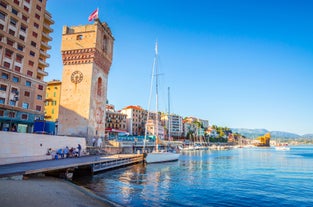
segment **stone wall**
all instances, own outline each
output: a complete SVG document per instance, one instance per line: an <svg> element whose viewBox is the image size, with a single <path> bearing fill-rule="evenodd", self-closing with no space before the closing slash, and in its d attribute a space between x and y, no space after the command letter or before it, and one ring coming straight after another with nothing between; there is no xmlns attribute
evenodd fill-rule
<svg viewBox="0 0 313 207"><path fill-rule="evenodd" d="M85 151L86 147L86 142L85 138L77 137L57 136L38 134L23 133L7 132L0 131L0 165L14 163L51 159L51 156L46 155L48 149L51 148L54 150L68 146L69 148L74 147L77 147L79 143L82 147L82 151Z"/></svg>

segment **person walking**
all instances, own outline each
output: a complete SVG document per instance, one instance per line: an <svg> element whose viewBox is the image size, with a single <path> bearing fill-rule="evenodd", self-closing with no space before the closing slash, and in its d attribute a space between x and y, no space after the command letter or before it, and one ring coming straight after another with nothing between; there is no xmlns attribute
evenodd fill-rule
<svg viewBox="0 0 313 207"><path fill-rule="evenodd" d="M79 158L81 154L81 150L82 148L80 144L79 143L77 148L78 150L78 156Z"/></svg>

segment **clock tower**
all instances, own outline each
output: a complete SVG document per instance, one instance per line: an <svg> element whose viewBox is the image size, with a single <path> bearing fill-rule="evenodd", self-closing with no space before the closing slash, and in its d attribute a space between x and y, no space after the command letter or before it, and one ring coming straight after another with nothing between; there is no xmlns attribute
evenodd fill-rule
<svg viewBox="0 0 313 207"><path fill-rule="evenodd" d="M92 25L75 26L71 27L64 26L62 34L62 44L61 48L63 64L62 85L59 113L58 134L63 135L90 138L95 136L104 137L105 133L105 108L107 97L107 90L108 76L112 60L114 39L110 29L106 23L101 23L97 18Z"/></svg>

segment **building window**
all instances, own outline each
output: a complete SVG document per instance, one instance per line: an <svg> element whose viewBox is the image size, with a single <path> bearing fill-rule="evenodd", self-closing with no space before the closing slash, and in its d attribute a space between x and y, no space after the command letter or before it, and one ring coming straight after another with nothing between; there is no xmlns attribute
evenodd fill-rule
<svg viewBox="0 0 313 207"><path fill-rule="evenodd" d="M55 91L53 96L56 97L56 93Z"/></svg>
<svg viewBox="0 0 313 207"><path fill-rule="evenodd" d="M0 12L0 19L4 21L5 21L6 14L2 12Z"/></svg>
<svg viewBox="0 0 313 207"><path fill-rule="evenodd" d="M42 100L42 95L37 95L37 100Z"/></svg>
<svg viewBox="0 0 313 207"><path fill-rule="evenodd" d="M56 101L52 101L52 106L55 106L56 105Z"/></svg>
<svg viewBox="0 0 313 207"><path fill-rule="evenodd" d="M36 19L40 20L40 15L36 13L35 16Z"/></svg>
<svg viewBox="0 0 313 207"><path fill-rule="evenodd" d="M30 81L26 81L25 84L25 86L31 87L31 82Z"/></svg>
<svg viewBox="0 0 313 207"><path fill-rule="evenodd" d="M36 9L40 11L41 11L41 7L38 5L36 5Z"/></svg>
<svg viewBox="0 0 313 207"><path fill-rule="evenodd" d="M16 114L17 113L11 111L8 113L8 117L13 118L15 118Z"/></svg>
<svg viewBox="0 0 313 207"><path fill-rule="evenodd" d="M32 77L33 76L33 72L29 70L27 71L27 75Z"/></svg>
<svg viewBox="0 0 313 207"><path fill-rule="evenodd" d="M27 12L29 12L29 8L25 6L24 5L24 10Z"/></svg>
<svg viewBox="0 0 313 207"><path fill-rule="evenodd" d="M19 82L19 78L15 76L12 78L12 80L13 82L18 83Z"/></svg>
<svg viewBox="0 0 313 207"><path fill-rule="evenodd" d="M32 33L33 37L37 38L38 37L38 33L34 32Z"/></svg>
<svg viewBox="0 0 313 207"><path fill-rule="evenodd" d="M18 11L16 9L12 8L12 13L16 15L17 16L18 15Z"/></svg>
<svg viewBox="0 0 313 207"><path fill-rule="evenodd" d="M24 49L24 46L19 44L18 43L17 49L21 51L25 50Z"/></svg>
<svg viewBox="0 0 313 207"><path fill-rule="evenodd" d="M0 2L0 6L1 6L6 9L7 5L4 1L2 1Z"/></svg>
<svg viewBox="0 0 313 207"><path fill-rule="evenodd" d="M36 42L32 41L31 40L31 45L34 47L36 47Z"/></svg>
<svg viewBox="0 0 313 207"><path fill-rule="evenodd" d="M16 101L14 100L10 100L9 106L10 105L11 106L15 106L16 105Z"/></svg>
<svg viewBox="0 0 313 207"><path fill-rule="evenodd" d="M36 111L41 111L41 106L36 105Z"/></svg>
<svg viewBox="0 0 313 207"><path fill-rule="evenodd" d="M29 108L29 104L24 102L22 104L22 108L27 109Z"/></svg>
<svg viewBox="0 0 313 207"><path fill-rule="evenodd" d="M9 63L5 61L4 63L4 67L9 69L10 67L10 63Z"/></svg>
<svg viewBox="0 0 313 207"><path fill-rule="evenodd" d="M24 15L22 15L22 19L26 22L28 21L28 17Z"/></svg>
<svg viewBox="0 0 313 207"><path fill-rule="evenodd" d="M11 60L13 52L14 51L12 51L8 49L6 49L5 53L5 57L10 58Z"/></svg>
<svg viewBox="0 0 313 207"><path fill-rule="evenodd" d="M21 25L20 30L26 33L27 30L27 26L23 25Z"/></svg>
<svg viewBox="0 0 313 207"><path fill-rule="evenodd" d="M29 66L33 66L34 64L34 62L29 60L28 64Z"/></svg>
<svg viewBox="0 0 313 207"><path fill-rule="evenodd" d="M38 85L38 89L41 90L43 90L43 85Z"/></svg>
<svg viewBox="0 0 313 207"><path fill-rule="evenodd" d="M52 109L52 114L54 114L54 109Z"/></svg>
<svg viewBox="0 0 313 207"><path fill-rule="evenodd" d="M98 80L97 89L97 94L98 96L102 96L102 80L99 76Z"/></svg>
<svg viewBox="0 0 313 207"><path fill-rule="evenodd" d="M18 54L16 56L16 62L17 62L21 63L23 59L23 56Z"/></svg>
<svg viewBox="0 0 313 207"><path fill-rule="evenodd" d="M13 93L17 95L18 95L18 89L13 87L11 89L11 93Z"/></svg>
<svg viewBox="0 0 313 207"><path fill-rule="evenodd" d="M30 51L30 55L34 57L35 56L35 52L34 51Z"/></svg>
<svg viewBox="0 0 313 207"><path fill-rule="evenodd" d="M21 67L17 66L16 65L14 69L16 72L20 72L21 71Z"/></svg>
<svg viewBox="0 0 313 207"><path fill-rule="evenodd" d="M22 120L27 120L28 119L28 115L26 114L22 114L21 117Z"/></svg>
<svg viewBox="0 0 313 207"><path fill-rule="evenodd" d="M77 35L76 39L78 40L82 40L83 39L83 35Z"/></svg>
<svg viewBox="0 0 313 207"><path fill-rule="evenodd" d="M0 96L0 104L5 104L5 98L1 98Z"/></svg>
<svg viewBox="0 0 313 207"><path fill-rule="evenodd" d="M11 29L9 29L9 34L13 36L15 36L15 31L14 31Z"/></svg>
<svg viewBox="0 0 313 207"><path fill-rule="evenodd" d="M38 25L35 21L34 26L34 27L38 29L39 27L39 23Z"/></svg>
<svg viewBox="0 0 313 207"><path fill-rule="evenodd" d="M24 94L25 97L29 97L30 96L30 92L29 91L25 91Z"/></svg>
<svg viewBox="0 0 313 207"><path fill-rule="evenodd" d="M10 20L10 24L14 26L15 27L17 23L17 20L11 17Z"/></svg>
<svg viewBox="0 0 313 207"><path fill-rule="evenodd" d="M7 44L11 46L15 45L14 44L14 41L10 40L12 39L7 38Z"/></svg>
<svg viewBox="0 0 313 207"><path fill-rule="evenodd" d="M18 5L19 5L20 1L19 3L19 0L14 0L14 3Z"/></svg>
<svg viewBox="0 0 313 207"><path fill-rule="evenodd" d="M25 37L23 35L19 35L19 39L23 41L25 40Z"/></svg>
<svg viewBox="0 0 313 207"><path fill-rule="evenodd" d="M6 79L10 78L9 77L9 75L8 74L3 72L1 76L1 78Z"/></svg>
<svg viewBox="0 0 313 207"><path fill-rule="evenodd" d="M1 92L2 91L6 91L7 87L6 85L1 84L0 87Z"/></svg>

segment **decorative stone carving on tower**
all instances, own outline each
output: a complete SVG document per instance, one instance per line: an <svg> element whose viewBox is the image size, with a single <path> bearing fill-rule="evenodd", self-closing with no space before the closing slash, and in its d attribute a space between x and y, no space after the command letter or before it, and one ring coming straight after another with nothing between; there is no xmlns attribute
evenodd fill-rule
<svg viewBox="0 0 313 207"><path fill-rule="evenodd" d="M114 39L110 29L106 23L101 23L97 18L94 24L90 25L76 26L70 27L64 26L62 34L62 48L61 48L63 64L62 85L59 115L59 135L76 136L90 138L95 136L104 137L105 133L105 109L107 97L107 87L109 70L112 62L113 50L113 45Z"/></svg>

